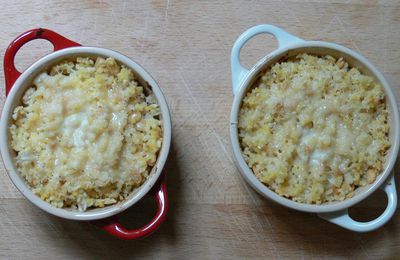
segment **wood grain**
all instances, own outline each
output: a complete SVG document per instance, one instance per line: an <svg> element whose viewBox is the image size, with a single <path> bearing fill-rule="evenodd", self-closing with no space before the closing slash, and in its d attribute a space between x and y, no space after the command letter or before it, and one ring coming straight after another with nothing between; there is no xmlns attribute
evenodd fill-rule
<svg viewBox="0 0 400 260"><path fill-rule="evenodd" d="M167 221L152 237L138 241L120 241L85 223L60 219L43 212L26 201L10 182L4 169L0 166L0 258L9 259L31 258L35 259L78 258L103 259L147 257L172 259L291 258L295 259L330 258L397 258L400 252L400 215L396 214L384 228L367 234L352 233L324 221L316 216L287 209L261 198L241 178L232 161L228 133L229 114L232 101L229 56L232 43L248 27L262 23L275 24L304 39L331 41L344 45L362 53L383 72L400 101L400 3L395 0L348 1L344 0L221 1L146 0L132 1L1 1L0 48L4 52L11 40L24 31L36 27L46 27L84 45L99 46L116 50L130 57L146 68L162 87L171 111L173 126L173 145L167 166L170 203L170 209ZM243 63L249 66L278 45L271 36L259 36L249 42L242 52ZM142 224L152 216L154 206L152 200L146 199L124 213L122 217L125 223L133 227ZM24 68L51 50L50 45L42 41L37 41L23 48L17 59L18 68ZM378 215L385 206L384 195L377 195L353 209L352 213L363 220ZM1 109L4 102L4 86L0 94ZM4 74L0 73L0 82L4 85Z"/></svg>

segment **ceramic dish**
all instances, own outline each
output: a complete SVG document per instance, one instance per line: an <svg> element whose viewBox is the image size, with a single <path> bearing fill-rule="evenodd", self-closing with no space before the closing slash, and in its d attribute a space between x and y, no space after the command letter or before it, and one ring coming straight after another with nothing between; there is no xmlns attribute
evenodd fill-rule
<svg viewBox="0 0 400 260"><path fill-rule="evenodd" d="M333 43L318 41L306 41L294 36L275 26L265 24L250 28L241 35L234 44L231 55L232 82L234 99L230 117L230 137L235 163L243 177L255 190L265 197L287 207L301 211L316 213L321 217L331 222L350 230L361 232L371 231L384 225L394 214L397 204L396 188L392 171L398 154L400 137L398 109L395 97L389 85L381 73L364 57L350 49ZM387 107L389 114L390 133L389 138L391 145L386 157L386 163L381 173L372 184L356 189L354 196L343 201L318 205L299 203L278 195L258 180L243 158L238 136L238 116L243 97L252 86L258 78L259 74L280 60L295 56L301 53L305 53L317 55L329 55L335 58L343 57L348 62L349 66L358 68L362 73L371 76L382 85L386 96ZM276 50L263 57L254 67L248 70L240 64L240 50L249 39L261 33L271 34L278 40L279 46ZM387 193L388 201L386 209L379 217L369 222L359 222L352 219L348 213L348 208L370 196L379 187Z"/></svg>
<svg viewBox="0 0 400 260"><path fill-rule="evenodd" d="M147 236L158 228L165 218L167 210L167 199L165 175L162 171L168 155L171 139L171 124L168 106L160 88L150 74L134 61L119 53L111 50L95 47L83 47L78 43L71 41L52 31L40 28L27 31L15 39L9 46L5 54L4 62L7 98L3 109L0 126L0 148L5 167L11 180L22 194L31 202L48 213L64 218L74 220L91 221L110 233L124 239L133 239ZM39 73L48 69L60 61L75 57L112 57L119 63L125 65L134 72L138 82L143 86L151 88L158 102L161 112L161 118L163 129L163 141L156 162L147 179L140 187L136 189L124 200L115 204L100 208L89 209L83 212L64 208L57 208L44 201L34 194L19 173L14 162L15 154L10 145L10 137L9 128L13 111L21 102L22 95L31 85L32 80ZM155 196L158 206L156 215L146 226L133 230L127 230L121 225L116 216L136 203L147 194ZM14 61L15 55L22 46L28 42L37 39L44 39L50 41L54 47L54 52L43 57L34 63L22 73L15 68Z"/></svg>

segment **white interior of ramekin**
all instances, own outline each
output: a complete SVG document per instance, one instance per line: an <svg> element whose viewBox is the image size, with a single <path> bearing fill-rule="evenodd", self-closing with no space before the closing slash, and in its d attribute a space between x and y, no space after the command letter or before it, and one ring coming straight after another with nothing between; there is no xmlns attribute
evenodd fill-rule
<svg viewBox="0 0 400 260"><path fill-rule="evenodd" d="M393 93L389 85L381 73L365 58L361 55L347 48L333 43L314 41L305 41L288 47L276 50L263 58L253 67L243 81L238 92L234 98L230 120L230 137L236 166L237 166L245 180L256 190L263 196L283 205L301 211L318 213L338 211L350 207L364 199L380 187L390 174L393 168L397 158L399 147L399 120L397 104ZM243 97L257 80L261 72L266 70L272 65L282 59L293 56L300 53L308 53L318 55L330 55L336 58L342 57L348 62L350 66L358 68L362 73L373 76L384 88L389 112L390 133L389 136L391 145L383 171L372 184L356 189L355 194L353 197L340 202L335 202L318 205L314 205L301 203L282 197L271 190L257 179L252 171L246 163L242 155L237 130L238 115Z"/></svg>
<svg viewBox="0 0 400 260"><path fill-rule="evenodd" d="M33 64L26 70L22 74L14 84L6 100L1 117L0 128L0 148L4 164L9 175L12 181L24 196L34 204L44 210L54 215L68 219L79 220L93 220L105 218L116 214L130 207L146 195L155 184L161 173L167 158L170 146L171 138L171 124L168 106L160 88L153 78L138 64L127 57L117 52L103 48L93 47L71 47L50 54L42 58ZM124 200L116 204L100 208L89 209L84 212L66 208L57 208L42 200L32 192L23 177L21 177L15 165L15 153L10 145L10 140L9 127L11 120L12 113L15 107L21 104L21 99L26 89L32 85L32 81L38 73L45 71L60 61L80 56L81 57L113 57L118 62L132 69L137 77L137 81L143 85L147 84L154 94L158 101L161 112L161 118L163 130L163 139L162 146L155 165L152 169L147 179L140 187L136 189Z"/></svg>

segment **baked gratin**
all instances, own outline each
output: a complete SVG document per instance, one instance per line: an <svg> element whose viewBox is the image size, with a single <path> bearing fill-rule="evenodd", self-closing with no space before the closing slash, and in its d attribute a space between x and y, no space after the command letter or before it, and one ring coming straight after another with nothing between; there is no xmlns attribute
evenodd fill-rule
<svg viewBox="0 0 400 260"><path fill-rule="evenodd" d="M11 145L15 151L17 168L35 194L56 207L77 209L84 212L87 208L102 207L121 201L143 184L155 163L162 143L162 126L159 107L155 98L151 91L139 85L132 70L118 63L112 58L86 58L80 57L73 60L60 62L49 70L38 75L33 81L32 87L25 92L21 105L15 108L12 117L13 121L10 127Z"/></svg>
<svg viewBox="0 0 400 260"><path fill-rule="evenodd" d="M371 77L363 74L356 68L351 68L343 58L336 59L330 56L319 57L307 54L301 54L291 59L277 63L261 74L260 78L244 97L240 109L238 123L238 133L243 155L245 160L258 179L277 194L301 203L316 204L344 200L353 196L356 188L373 183L383 169L387 152L390 147L389 137L388 111L382 86Z"/></svg>

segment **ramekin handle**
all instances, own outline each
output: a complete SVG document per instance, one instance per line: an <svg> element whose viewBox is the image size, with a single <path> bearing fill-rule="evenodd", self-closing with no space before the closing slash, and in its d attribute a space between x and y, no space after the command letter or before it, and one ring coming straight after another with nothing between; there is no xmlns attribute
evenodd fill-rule
<svg viewBox="0 0 400 260"><path fill-rule="evenodd" d="M49 41L53 46L55 51L66 48L81 45L68 39L50 30L41 28L36 28L23 33L11 42L7 49L5 53L4 60L4 69L6 85L6 96L7 96L13 85L18 78L22 74L16 68L14 63L15 57L18 51L22 46L31 41L37 39L44 39Z"/></svg>
<svg viewBox="0 0 400 260"><path fill-rule="evenodd" d="M94 221L92 223L110 234L115 236L121 239L128 240L144 238L154 232L162 224L165 219L168 207L167 197L166 182L165 174L163 173L161 181L153 190L154 194L153 194L157 202L158 206L157 212L155 216L151 221L141 228L129 230L122 226L118 218L118 216L114 216L107 219Z"/></svg>
<svg viewBox="0 0 400 260"><path fill-rule="evenodd" d="M262 24L250 28L240 35L234 44L231 54L231 61L232 81L233 93L235 96L243 80L247 75L250 72L240 64L240 52L245 43L253 37L259 34L264 33L270 34L274 36L278 41L279 46L278 49L291 45L298 42L302 42L305 41L285 31L278 27L268 24Z"/></svg>
<svg viewBox="0 0 400 260"><path fill-rule="evenodd" d="M328 213L323 213L317 214L322 218L328 221L345 228L353 231L360 232L367 232L372 231L379 228L389 221L394 214L397 208L397 196L395 183L394 174L392 173L388 180L383 184L380 188L386 192L388 199L388 204L384 212L377 218L371 221L367 222L359 222L354 220L350 217L348 213L348 209L336 212Z"/></svg>

